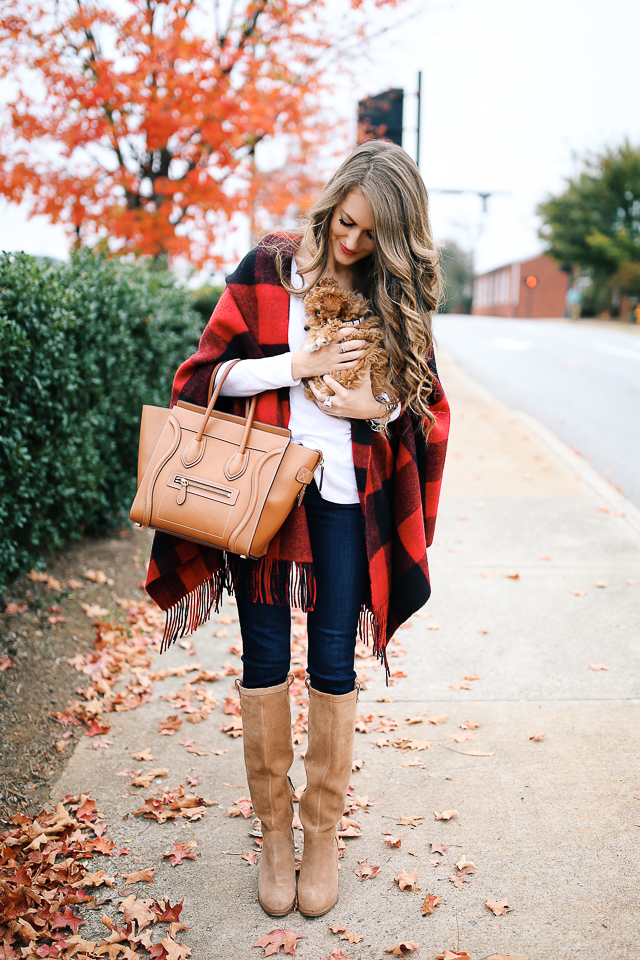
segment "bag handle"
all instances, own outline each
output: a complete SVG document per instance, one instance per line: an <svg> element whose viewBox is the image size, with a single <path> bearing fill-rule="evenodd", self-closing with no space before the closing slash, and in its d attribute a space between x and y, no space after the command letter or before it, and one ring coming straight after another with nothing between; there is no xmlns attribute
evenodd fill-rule
<svg viewBox="0 0 640 960"><path fill-rule="evenodd" d="M221 367L225 365L229 361L220 361L214 368L211 375L209 385L207 402L211 399L212 394L217 375ZM235 364L240 362L238 359L230 363L223 375L220 383L224 382L228 373ZM252 398L248 397L245 400L245 418L249 415L250 399Z"/></svg>
<svg viewBox="0 0 640 960"><path fill-rule="evenodd" d="M199 462L204 453L205 442L204 433L225 380L230 370L241 360L234 360L226 367L218 381L212 394L202 419L200 427L194 438L189 442L182 455L182 460L186 467L193 466ZM246 449L255 413L257 401L257 396L254 395L249 402L247 399L246 421L238 449L231 456L225 465L224 472L229 481L237 479L246 471L248 463L248 456Z"/></svg>

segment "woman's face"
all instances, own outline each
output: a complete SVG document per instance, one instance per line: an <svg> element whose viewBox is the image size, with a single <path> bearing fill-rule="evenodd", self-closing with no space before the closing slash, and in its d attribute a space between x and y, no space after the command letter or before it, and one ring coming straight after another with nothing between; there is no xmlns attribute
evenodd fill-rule
<svg viewBox="0 0 640 960"><path fill-rule="evenodd" d="M329 231L329 246L335 261L342 266L351 266L374 252L374 246L373 223L370 205L360 190L354 187L334 209Z"/></svg>

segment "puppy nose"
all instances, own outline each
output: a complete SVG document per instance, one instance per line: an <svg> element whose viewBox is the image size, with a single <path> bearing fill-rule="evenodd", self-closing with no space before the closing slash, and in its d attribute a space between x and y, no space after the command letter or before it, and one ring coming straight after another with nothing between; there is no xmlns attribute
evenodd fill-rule
<svg viewBox="0 0 640 960"><path fill-rule="evenodd" d="M305 331L309 331L310 329L310 327L306 325L305 324L304 329Z"/></svg>

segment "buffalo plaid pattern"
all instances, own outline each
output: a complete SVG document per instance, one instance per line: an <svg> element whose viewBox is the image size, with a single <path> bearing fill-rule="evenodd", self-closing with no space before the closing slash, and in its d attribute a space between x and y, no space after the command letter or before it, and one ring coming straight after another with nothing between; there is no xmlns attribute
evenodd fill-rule
<svg viewBox="0 0 640 960"><path fill-rule="evenodd" d="M396 629L430 598L427 550L433 538L449 429L449 408L431 355L429 365L434 377L431 408L436 420L427 442L411 414L405 410L392 425L390 438L373 432L365 421L352 422L353 462L365 526L370 572L370 592L363 605L359 635L373 639L374 651L386 663L386 645ZM198 627L219 604L223 590L243 590L263 602L288 603L312 610L315 593L312 558L303 504L293 509L263 559L243 561L212 548L157 531L154 538L146 585L147 592L167 615L165 645ZM219 361L270 356L288 352L289 294L283 289L275 265L275 247L280 249L285 271L289 269L298 238L272 233L250 252L227 279L227 286L201 338L197 352L180 366L174 381L171 404L181 398L205 406L214 367ZM259 394L255 419L277 426L288 426L289 414L288 388ZM244 399L219 398L219 408L243 416Z"/></svg>

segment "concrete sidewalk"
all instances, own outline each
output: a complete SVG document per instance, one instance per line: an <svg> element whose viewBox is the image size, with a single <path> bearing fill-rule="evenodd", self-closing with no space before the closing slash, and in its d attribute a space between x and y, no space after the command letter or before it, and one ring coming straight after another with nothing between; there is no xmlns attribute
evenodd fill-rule
<svg viewBox="0 0 640 960"><path fill-rule="evenodd" d="M197 960L246 960L263 954L251 946L260 935L280 926L304 935L295 956L323 960L340 947L348 958L385 958L385 949L398 940L419 941L422 960L447 950L465 950L476 960L496 953L533 960L639 960L638 860L640 831L640 607L640 528L620 509L621 497L591 484L590 468L571 459L562 446L496 403L445 356L440 359L441 375L453 408L453 428L435 547L430 551L434 598L391 647L391 668L408 674L386 689L382 672L365 659L357 662L367 678L358 708L368 729L356 735L355 757L365 762L352 778L353 791L372 805L353 814L364 836L346 840L339 903L327 916L309 921L296 913L279 920L266 916L256 902L257 870L240 857L252 849L251 821L224 813L246 790L241 741L222 733L224 696L233 696L232 676L207 687L220 703L200 725L184 723L177 736L158 736L158 721L179 711L162 697L184 685L178 676L156 682L153 700L131 713L110 714L112 748L94 750L84 736L53 794L90 793L109 822L109 835L143 860L128 869L155 866L153 895L186 901L181 919L191 928L181 936ZM197 823L157 823L131 815L143 802L115 773L141 767L167 767L170 776L155 786L173 788L195 774L197 795L218 800ZM156 669L197 661L209 670L240 662L228 651L238 627L232 623L225 638L215 618L194 636L195 658L177 646L156 662ZM162 856L172 844L196 837L197 859L174 868ZM358 882L353 870L365 859L381 868L375 879ZM464 858L476 866L459 890L449 879ZM400 889L393 879L402 871L417 872L419 892ZM219 755L190 755L178 741L187 737L203 751L229 750ZM426 893L442 898L433 915L420 915ZM352 945L328 930L343 925L362 939ZM496 917L484 903L506 899L512 912ZM299 745L291 778L297 786L305 782ZM135 763L130 754L149 747L154 763ZM99 911L89 914L85 937L101 928ZM447 821L436 820L434 813L455 809L459 815ZM400 848L387 846L383 830L402 840ZM402 817L424 817L419 826L398 824ZM431 853L431 844L446 844L445 854ZM136 896L150 896L145 884L139 884Z"/></svg>

